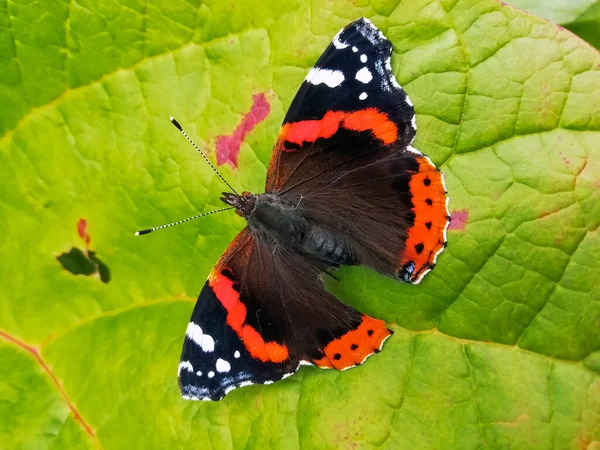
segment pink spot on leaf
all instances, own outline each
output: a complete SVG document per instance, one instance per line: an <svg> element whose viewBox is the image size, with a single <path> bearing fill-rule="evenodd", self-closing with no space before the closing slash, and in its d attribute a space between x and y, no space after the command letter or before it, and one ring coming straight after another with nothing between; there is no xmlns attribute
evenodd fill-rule
<svg viewBox="0 0 600 450"><path fill-rule="evenodd" d="M448 228L450 230L463 230L468 222L469 215L469 211L465 209L466 210L458 210L451 213L451 220L450 224Z"/></svg>
<svg viewBox="0 0 600 450"><path fill-rule="evenodd" d="M243 116L241 121L232 134L219 136L216 141L217 161L217 165L229 164L236 169L238 165L238 157L241 144L249 133L261 122L266 119L270 111L270 105L264 93L259 93L252 96L253 103L249 112Z"/></svg>
<svg viewBox="0 0 600 450"><path fill-rule="evenodd" d="M87 220L83 218L80 218L77 223L77 230L79 235L81 239L85 242L86 248L90 246L89 245L91 241L91 237L87 231Z"/></svg>

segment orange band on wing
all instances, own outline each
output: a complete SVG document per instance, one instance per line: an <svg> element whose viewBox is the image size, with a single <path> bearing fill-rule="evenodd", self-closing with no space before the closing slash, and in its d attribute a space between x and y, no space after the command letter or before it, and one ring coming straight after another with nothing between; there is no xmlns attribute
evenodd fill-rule
<svg viewBox="0 0 600 450"><path fill-rule="evenodd" d="M246 306L241 302L239 293L233 288L234 282L217 270L213 270L209 276L209 285L213 290L216 296L219 301L227 311L227 323L238 335L253 358L260 359L261 361L279 363L289 358L289 353L286 346L273 342L265 342L261 335L251 326L246 323Z"/></svg>
<svg viewBox="0 0 600 450"><path fill-rule="evenodd" d="M367 358L380 350L384 342L392 333L385 325L383 321L379 320L363 315L361 324L355 329L330 342L324 349L325 356L313 362L320 367L331 367L341 370L360 364Z"/></svg>
<svg viewBox="0 0 600 450"><path fill-rule="evenodd" d="M396 141L398 137L398 129L395 123L389 120L387 114L381 112L374 108L369 108L352 113L346 116L343 123L343 127L350 130L359 131L370 131L380 140L385 144L390 144Z"/></svg>
<svg viewBox="0 0 600 450"><path fill-rule="evenodd" d="M381 112L375 108L367 108L356 112L330 111L325 114L322 119L316 120L307 120L284 124L280 130L279 139L300 145L304 142L314 142L320 138L330 138L341 128L358 132L367 131L371 131L376 138L380 140L385 144L390 144L396 141L398 137L398 129L395 123L391 121L385 113Z"/></svg>
<svg viewBox="0 0 600 450"><path fill-rule="evenodd" d="M411 281L418 282L422 277L432 266L437 255L446 245L445 231L449 221L449 217L446 204L446 194L442 174L426 156L416 157L420 169L411 177L409 185L415 218L413 227L409 229L404 252L400 261L401 265L413 262L415 266L410 277Z"/></svg>

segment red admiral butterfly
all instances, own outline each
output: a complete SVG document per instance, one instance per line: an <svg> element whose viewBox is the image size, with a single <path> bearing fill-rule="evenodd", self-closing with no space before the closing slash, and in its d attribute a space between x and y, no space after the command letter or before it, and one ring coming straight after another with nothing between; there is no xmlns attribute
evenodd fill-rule
<svg viewBox="0 0 600 450"><path fill-rule="evenodd" d="M428 157L411 147L416 131L414 107L394 77L390 64L392 45L370 21L360 18L339 32L306 77L292 103L281 127L269 166L264 194L226 193L220 198L246 220L249 225L238 234L211 272L201 292L188 325L179 368L179 383L184 399L219 400L235 388L252 384L267 384L291 376L302 364L346 370L364 362L369 356L381 350L384 342L392 333L382 321L363 315L324 290L321 275L342 265L366 265L389 277L417 285L434 266L437 257L446 245L446 231L450 220L443 177ZM174 125L191 141L178 123L172 118ZM143 234L165 226L139 232Z"/></svg>

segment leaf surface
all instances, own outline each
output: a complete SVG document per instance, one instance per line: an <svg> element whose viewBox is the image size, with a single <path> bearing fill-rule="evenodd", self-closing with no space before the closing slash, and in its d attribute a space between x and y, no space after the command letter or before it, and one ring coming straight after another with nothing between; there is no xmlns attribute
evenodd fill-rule
<svg viewBox="0 0 600 450"><path fill-rule="evenodd" d="M563 26L579 36L597 49L600 48L600 0L555 0L551 1L539 0L511 0L509 3L515 6L531 12Z"/></svg>
<svg viewBox="0 0 600 450"><path fill-rule="evenodd" d="M492 0L319 1L202 2L30 2L6 1L0 8L0 136L0 368L0 442L4 448L209 448L360 449L597 448L600 444L600 132L600 57L594 49L560 27ZM221 182L167 120L173 114L215 163L220 141L230 151L219 168L236 189L262 192L270 152L285 110L308 70L339 29L357 17L368 16L394 44L393 70L416 106L418 131L415 146L429 155L445 174L454 222L436 269L418 286L403 285L361 268L343 269L330 287L341 299L365 313L387 320L396 332L383 351L359 368L342 373L303 367L295 376L272 385L238 389L217 403L182 401L177 387L176 370L187 321L207 273L244 221L234 214L219 214L144 238L134 238L133 231L220 207ZM75 248L94 260L93 270L77 275L65 269L58 258ZM100 279L98 260L110 271L109 283ZM78 227L83 218L87 226L84 235Z"/></svg>

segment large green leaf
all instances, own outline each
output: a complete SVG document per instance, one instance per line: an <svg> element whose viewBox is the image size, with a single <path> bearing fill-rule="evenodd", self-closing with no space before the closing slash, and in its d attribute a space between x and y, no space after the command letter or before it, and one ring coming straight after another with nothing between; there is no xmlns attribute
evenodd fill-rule
<svg viewBox="0 0 600 450"><path fill-rule="evenodd" d="M589 8L598 2L598 0L509 0L509 4L531 12L539 16L559 24L569 23L574 21Z"/></svg>
<svg viewBox="0 0 600 450"><path fill-rule="evenodd" d="M45 2L13 0L2 3L0 37L0 236L0 448L76 448L265 448L514 449L596 448L600 446L600 98L600 56L567 30L492 0L320 1L201 2L197 1ZM175 375L184 331L196 296L214 262L244 222L234 214L221 214L143 238L134 238L133 230L219 207L222 184L167 120L173 114L214 160L220 146L223 173L237 188L261 192L270 151L285 110L308 69L340 27L360 16L369 16L395 44L392 67L416 106L418 128L416 144L444 170L455 221L437 268L418 286L403 285L360 268L343 270L331 289L359 310L389 322L396 332L382 352L360 367L343 373L304 367L293 377L272 385L237 389L219 403L190 402L180 399ZM65 260L71 254L87 267L78 276ZM102 265L111 272L109 281L100 273Z"/></svg>
<svg viewBox="0 0 600 450"><path fill-rule="evenodd" d="M600 49L600 1L598 1L585 11L572 21L565 24L564 26L581 37L595 47Z"/></svg>
<svg viewBox="0 0 600 450"><path fill-rule="evenodd" d="M553 21L561 25L570 30L597 48L600 48L600 0L510 0L510 4L530 11L540 16Z"/></svg>

